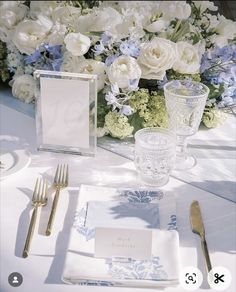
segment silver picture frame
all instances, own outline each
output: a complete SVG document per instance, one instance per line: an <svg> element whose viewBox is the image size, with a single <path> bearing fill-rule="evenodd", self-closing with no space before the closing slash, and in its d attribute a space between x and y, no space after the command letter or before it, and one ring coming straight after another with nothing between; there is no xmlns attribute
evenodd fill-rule
<svg viewBox="0 0 236 292"><path fill-rule="evenodd" d="M96 132L97 126L97 75L83 74L76 73L35 70L34 77L36 81L35 93L36 103L36 121L37 143L37 149L40 151L46 151L67 154L71 154L89 156L95 156L97 148L97 136Z"/></svg>

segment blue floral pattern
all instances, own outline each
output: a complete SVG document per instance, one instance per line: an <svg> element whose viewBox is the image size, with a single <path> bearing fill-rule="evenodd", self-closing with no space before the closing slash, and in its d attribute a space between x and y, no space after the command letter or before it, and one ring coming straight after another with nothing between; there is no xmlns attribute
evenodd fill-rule
<svg viewBox="0 0 236 292"><path fill-rule="evenodd" d="M75 228L79 233L85 237L87 241L93 238L94 238L95 234L95 229L93 228L89 228L85 226L86 213L86 209L84 208L80 211L75 213L74 223L73 224L73 228Z"/></svg>
<svg viewBox="0 0 236 292"><path fill-rule="evenodd" d="M119 193L120 197L125 199L129 202L133 202L148 203L158 201L162 199L164 195L162 191L157 191L139 190L121 190L123 191L119 191Z"/></svg>
<svg viewBox="0 0 236 292"><path fill-rule="evenodd" d="M158 257L152 257L154 258L150 261L146 260L147 261L141 260L134 260L130 259L129 262L116 261L112 261L109 265L109 274L115 279L129 279L152 280L156 280L154 281L160 280L167 279L168 275L167 274L164 270L162 265L160 263L160 258Z"/></svg>
<svg viewBox="0 0 236 292"><path fill-rule="evenodd" d="M170 223L168 223L168 228L166 229L171 230L177 230L177 220L176 215L171 215L170 218Z"/></svg>

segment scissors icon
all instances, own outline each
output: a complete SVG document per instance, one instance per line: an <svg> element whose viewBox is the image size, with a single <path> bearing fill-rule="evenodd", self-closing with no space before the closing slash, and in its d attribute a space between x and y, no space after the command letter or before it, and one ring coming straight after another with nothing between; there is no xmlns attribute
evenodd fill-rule
<svg viewBox="0 0 236 292"><path fill-rule="evenodd" d="M220 282L218 281L224 282L224 280L222 279L224 276L224 274L220 276L218 275L220 274L216 273L214 275L215 278L214 283L217 284Z"/></svg>

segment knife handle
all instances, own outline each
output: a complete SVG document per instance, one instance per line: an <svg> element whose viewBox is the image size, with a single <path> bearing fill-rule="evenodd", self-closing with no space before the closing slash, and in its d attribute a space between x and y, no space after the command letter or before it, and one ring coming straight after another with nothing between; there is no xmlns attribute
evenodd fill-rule
<svg viewBox="0 0 236 292"><path fill-rule="evenodd" d="M212 267L209 255L207 244L205 238L201 238L201 243L203 254L204 254L205 262L206 269L208 273L211 271Z"/></svg>

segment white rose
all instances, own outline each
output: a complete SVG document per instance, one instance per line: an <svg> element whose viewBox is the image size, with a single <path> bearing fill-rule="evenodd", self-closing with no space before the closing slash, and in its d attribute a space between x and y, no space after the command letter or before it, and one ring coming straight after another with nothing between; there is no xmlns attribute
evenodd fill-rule
<svg viewBox="0 0 236 292"><path fill-rule="evenodd" d="M32 19L37 19L38 17L38 15L42 15L51 16L52 13L60 4L56 2L58 1L30 1L30 15Z"/></svg>
<svg viewBox="0 0 236 292"><path fill-rule="evenodd" d="M99 10L95 10L95 12L91 14L92 23L91 21L91 27L90 27L92 31L109 31L113 28L118 24L122 23L122 15L116 10L111 7L107 7Z"/></svg>
<svg viewBox="0 0 236 292"><path fill-rule="evenodd" d="M63 62L61 66L60 70L66 72L78 73L79 64L86 59L83 56L79 57L72 55L70 52L66 51L63 56Z"/></svg>
<svg viewBox="0 0 236 292"><path fill-rule="evenodd" d="M75 56L81 56L85 54L88 50L91 44L90 38L80 33L71 33L67 34L64 40L67 50L73 54Z"/></svg>
<svg viewBox="0 0 236 292"><path fill-rule="evenodd" d="M75 25L77 28L77 23L76 25L77 20L81 13L81 10L82 9L71 6L65 5L67 6L57 7L52 11L52 20L61 24L69 25L75 28Z"/></svg>
<svg viewBox="0 0 236 292"><path fill-rule="evenodd" d="M166 70L171 69L176 59L176 44L166 39L156 37L150 42L141 44L141 50L140 55L138 59L138 62L141 68L142 72L142 78L147 79L155 79L162 80L165 74Z"/></svg>
<svg viewBox="0 0 236 292"><path fill-rule="evenodd" d="M174 18L181 19L187 19L190 17L191 13L191 6L184 1L161 1L161 3L159 9L160 9L159 11L163 13L163 17L166 19L171 20Z"/></svg>
<svg viewBox="0 0 236 292"><path fill-rule="evenodd" d="M67 32L67 28L66 25L58 23L55 23L52 28L50 32L50 33L47 38L47 42L48 42L50 46L59 45L63 45L65 36Z"/></svg>
<svg viewBox="0 0 236 292"><path fill-rule="evenodd" d="M231 40L235 38L236 36L236 22L233 21L229 19L227 19L222 15L218 17L219 21L219 23L216 27L215 29L216 31L219 35Z"/></svg>
<svg viewBox="0 0 236 292"><path fill-rule="evenodd" d="M15 5L10 4L12 3L8 1L6 2L2 2L5 3L1 6L0 13L0 38L3 42L7 42L10 40L11 36L11 30L25 17L28 10L28 7L22 4L13 2L14 4Z"/></svg>
<svg viewBox="0 0 236 292"><path fill-rule="evenodd" d="M200 63L200 58L199 54L198 47L183 41L181 41L177 43L177 59L173 66L173 69L178 72L184 74L194 74L199 73Z"/></svg>
<svg viewBox="0 0 236 292"><path fill-rule="evenodd" d="M228 45L228 38L222 35L211 35L213 36L209 36L211 37L209 38L212 43L217 47L221 48L227 45Z"/></svg>
<svg viewBox="0 0 236 292"><path fill-rule="evenodd" d="M15 29L13 36L13 41L15 45L21 53L24 53L28 55L32 54L35 50L45 39L50 29L50 27L46 26L49 24L44 25L40 22L30 20L26 20L18 24Z"/></svg>
<svg viewBox="0 0 236 292"><path fill-rule="evenodd" d="M13 84L12 91L13 96L27 103L29 103L33 100L34 96L35 86L35 82L34 78L30 75L25 74L20 76L15 79Z"/></svg>
<svg viewBox="0 0 236 292"><path fill-rule="evenodd" d="M136 60L136 59L133 58L129 56L123 56L125 55L118 57L111 65L111 66L107 68L107 72L109 80L112 84L117 83L118 87L122 89L128 89L130 85L130 80L138 79L139 80L141 76L141 70Z"/></svg>
<svg viewBox="0 0 236 292"><path fill-rule="evenodd" d="M217 11L218 9L218 7L214 5L214 2L208 1L193 1L196 7L202 12L206 11L206 9L209 9L211 11Z"/></svg>

